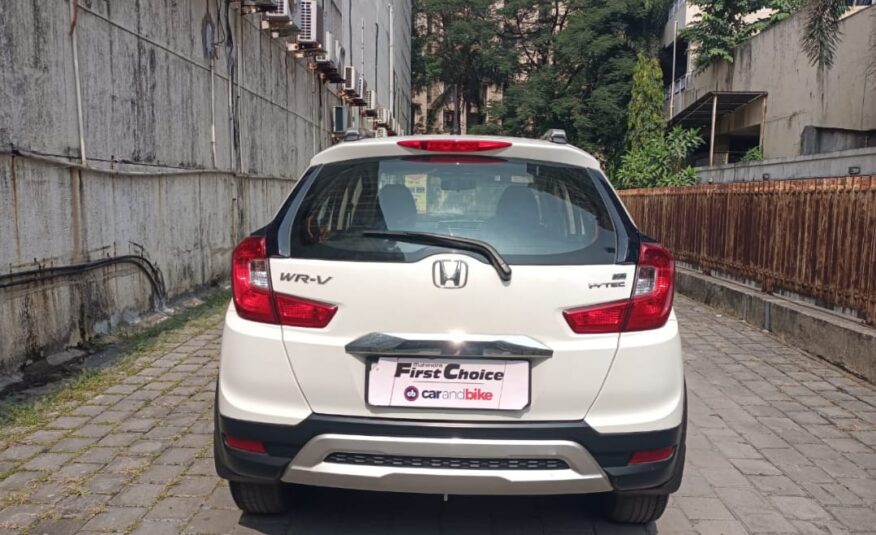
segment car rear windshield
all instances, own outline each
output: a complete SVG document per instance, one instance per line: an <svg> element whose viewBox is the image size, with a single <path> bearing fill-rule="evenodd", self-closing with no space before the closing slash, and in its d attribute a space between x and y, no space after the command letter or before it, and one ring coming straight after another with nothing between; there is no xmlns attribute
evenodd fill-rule
<svg viewBox="0 0 876 535"><path fill-rule="evenodd" d="M399 231L422 232L475 239L490 243L510 264L537 265L581 264L613 264L616 257L617 238L611 218L588 170L583 168L526 160L460 155L444 155L346 161L323 166L304 195L291 226L290 255L297 258L384 262L414 262L448 248L398 241L388 237L363 235L370 231Z"/></svg>

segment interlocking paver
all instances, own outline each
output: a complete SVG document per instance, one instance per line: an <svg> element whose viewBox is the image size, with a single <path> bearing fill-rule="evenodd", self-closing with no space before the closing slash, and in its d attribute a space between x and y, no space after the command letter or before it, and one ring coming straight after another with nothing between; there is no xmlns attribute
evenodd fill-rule
<svg viewBox="0 0 876 535"><path fill-rule="evenodd" d="M686 357L689 395L688 459L684 483L658 524L649 528L616 526L598 519L598 506L574 497L498 498L452 496L446 504L440 497L367 493L318 489L302 496L291 515L262 518L241 515L231 499L227 484L216 478L211 459L213 383L217 372L221 317L205 334L185 329L169 337L163 352L140 358L143 369L17 441L0 447L0 472L12 473L0 482L0 534L28 529L31 533L88 533L128 531L137 534L190 533L577 533L758 533L821 533L876 532L876 388L740 322L680 296L676 299Z"/></svg>

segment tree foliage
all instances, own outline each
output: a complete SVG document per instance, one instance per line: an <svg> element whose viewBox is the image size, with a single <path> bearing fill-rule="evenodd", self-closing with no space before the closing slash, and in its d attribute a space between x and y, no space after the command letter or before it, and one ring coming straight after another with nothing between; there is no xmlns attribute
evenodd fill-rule
<svg viewBox="0 0 876 535"><path fill-rule="evenodd" d="M662 79L662 72L656 58L649 58L640 52L633 74L633 78L630 103L628 108L627 131L627 146L632 147L644 144L657 137L663 137L666 127L666 118L664 114L664 95Z"/></svg>
<svg viewBox="0 0 876 535"><path fill-rule="evenodd" d="M469 118L469 132L537 137L550 128L564 128L571 142L592 152L605 161L618 161L626 146L627 115L632 75L638 52L645 51L650 55L657 48L671 0L569 0L561 2L554 0L417 0L416 8L423 17L432 16L442 29L425 38L424 52L427 56L423 65L432 80L443 82L448 89L455 83L465 87L464 98L474 112ZM502 97L486 107L482 101L484 83L500 87ZM447 101L438 97L435 104L440 107ZM463 32L466 39L457 38Z"/></svg>
<svg viewBox="0 0 876 535"><path fill-rule="evenodd" d="M416 0L414 5L415 29L414 54L419 56L412 61L413 81L421 87L437 82L443 82L443 91L435 100L432 113L450 101L453 88L457 88L461 112L471 115L474 109L474 122L478 122L478 117L486 108L483 89L485 85L505 83L513 71L515 59L512 54L501 46L500 19L496 17L492 0Z"/></svg>
<svg viewBox="0 0 876 535"><path fill-rule="evenodd" d="M697 178L694 168L686 164L686 159L691 152L704 143L698 132L675 127L663 136L653 137L644 144L634 146L622 156L620 165L612 180L616 187L620 189L687 185L695 183Z"/></svg>
<svg viewBox="0 0 876 535"><path fill-rule="evenodd" d="M760 28L757 24L745 19L751 14L771 4L770 0L689 0L693 4L702 9L696 20L683 31L683 35L696 46L696 68L702 70L721 61L732 62L734 50Z"/></svg>
<svg viewBox="0 0 876 535"><path fill-rule="evenodd" d="M677 127L667 133L663 109L662 73L656 60L640 53L634 70L628 116L627 152L621 157L619 167L610 174L616 186L623 189L630 188L685 185L696 181L696 174L693 168L686 164L688 155L704 142L698 132Z"/></svg>
<svg viewBox="0 0 876 535"><path fill-rule="evenodd" d="M842 0L809 0L806 10L806 21L802 43L803 49L812 63L822 68L830 68L833 64L837 47L841 38L841 33L839 29L840 19L848 8L848 4Z"/></svg>
<svg viewBox="0 0 876 535"><path fill-rule="evenodd" d="M837 47L842 37L840 26L841 19L849 8L849 3L844 0L689 0L702 9L702 13L697 20L684 30L684 35L698 47L696 66L700 70L722 61L732 62L734 50L753 35L782 21L800 11L804 11L806 19L801 40L802 48L813 65L829 69L834 63ZM757 20L749 20L751 15L763 8L769 8L770 14ZM876 54L876 43L872 48Z"/></svg>

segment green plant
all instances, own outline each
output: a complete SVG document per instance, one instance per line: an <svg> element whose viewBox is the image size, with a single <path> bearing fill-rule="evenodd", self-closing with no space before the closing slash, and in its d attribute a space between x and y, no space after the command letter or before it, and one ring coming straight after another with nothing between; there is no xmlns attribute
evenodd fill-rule
<svg viewBox="0 0 876 535"><path fill-rule="evenodd" d="M621 159L621 163L613 178L613 182L620 189L688 185L696 182L697 178L695 170L685 163L687 156L704 142L698 132L675 127L664 136L656 137L641 145L632 147Z"/></svg>
<svg viewBox="0 0 876 535"><path fill-rule="evenodd" d="M749 149L743 156L740 161L743 162L754 162L763 160L764 158L762 147L758 146Z"/></svg>
<svg viewBox="0 0 876 535"><path fill-rule="evenodd" d="M649 58L640 53L633 73L633 80L627 120L628 129L627 134L627 146L632 147L644 144L655 138L663 136L666 128L666 120L663 109L664 101L664 95L660 65L656 58Z"/></svg>
<svg viewBox="0 0 876 535"><path fill-rule="evenodd" d="M745 19L748 15L768 6L770 2L766 0L691 0L691 3L699 7L701 11L696 20L685 29L682 34L697 47L695 67L700 70L723 61L732 63L734 50L757 30L758 26Z"/></svg>

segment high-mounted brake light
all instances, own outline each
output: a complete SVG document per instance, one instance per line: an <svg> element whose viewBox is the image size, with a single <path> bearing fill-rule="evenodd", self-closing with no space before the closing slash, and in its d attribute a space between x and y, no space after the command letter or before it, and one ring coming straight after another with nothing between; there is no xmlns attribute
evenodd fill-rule
<svg viewBox="0 0 876 535"><path fill-rule="evenodd" d="M473 152L495 150L509 147L513 144L509 142L493 140L453 139L426 139L424 140L404 140L396 142L398 145L407 148L436 152Z"/></svg>
<svg viewBox="0 0 876 535"><path fill-rule="evenodd" d="M251 321L300 327L317 328L326 327L337 311L336 306L278 293L273 291L270 278L269 263L265 238L260 236L252 236L243 240L232 253L232 291L235 308L240 317Z"/></svg>
<svg viewBox="0 0 876 535"><path fill-rule="evenodd" d="M671 254L662 246L650 243L643 243L640 248L639 260L631 299L563 311L565 319L573 331L578 334L593 334L638 331L660 328L666 323L671 312L674 290L675 267Z"/></svg>

